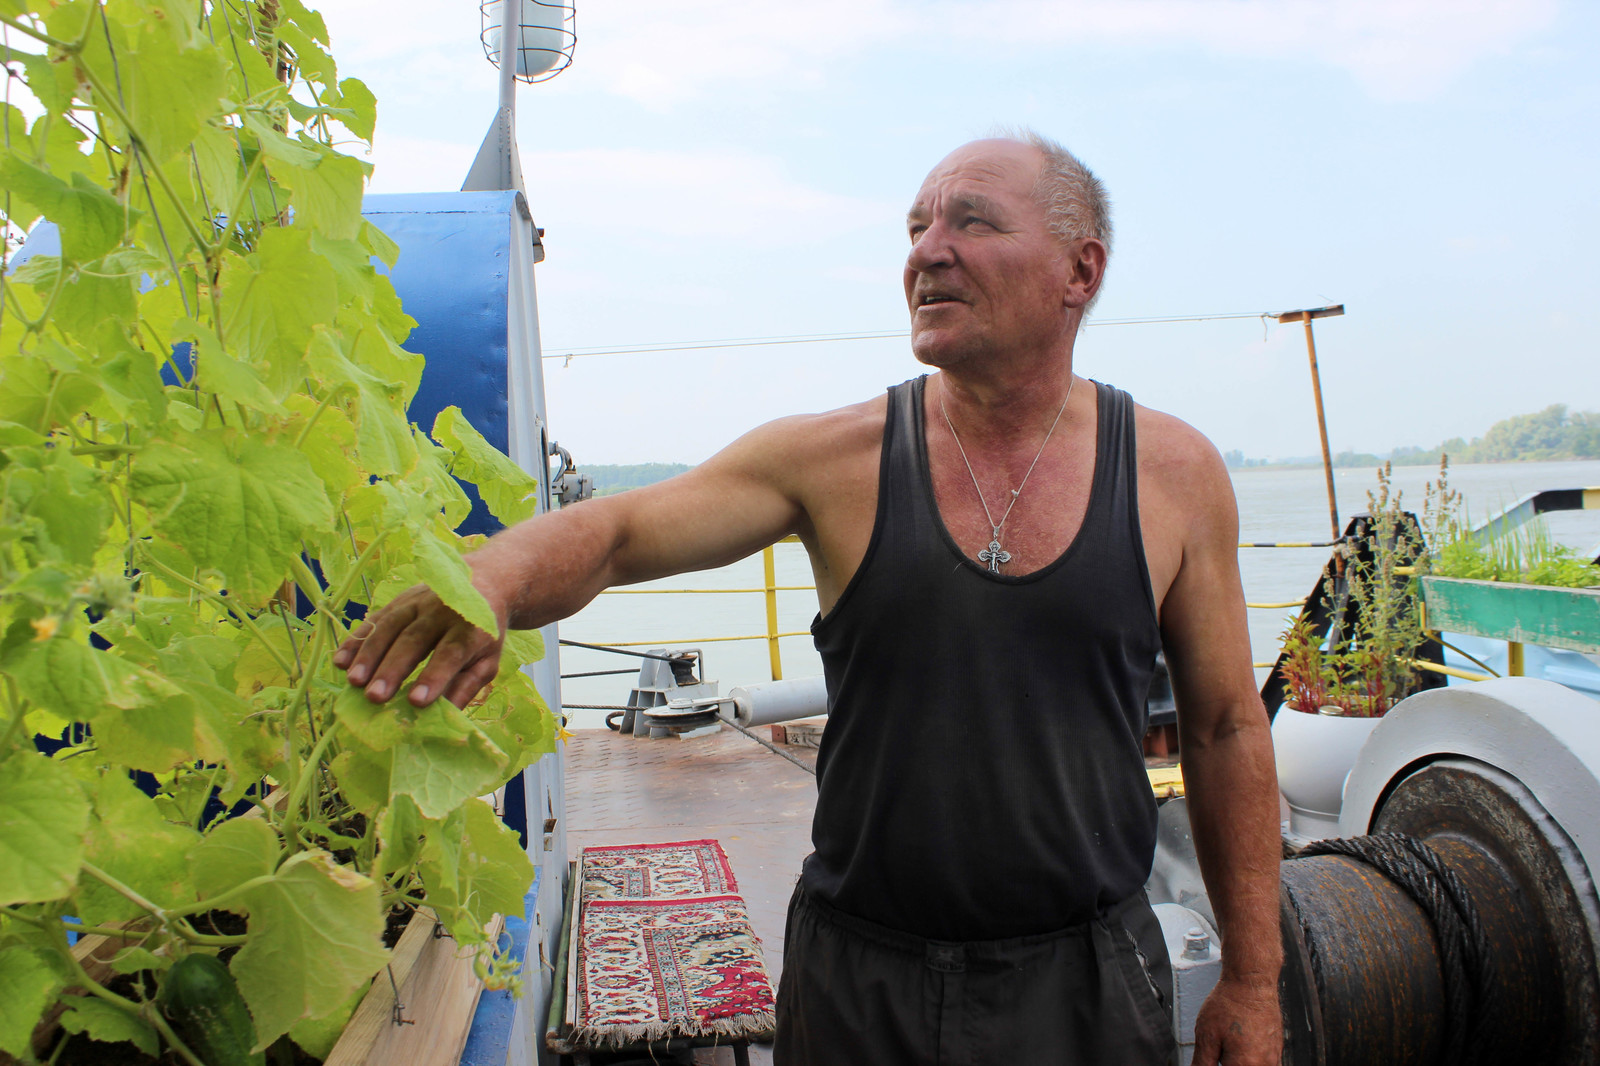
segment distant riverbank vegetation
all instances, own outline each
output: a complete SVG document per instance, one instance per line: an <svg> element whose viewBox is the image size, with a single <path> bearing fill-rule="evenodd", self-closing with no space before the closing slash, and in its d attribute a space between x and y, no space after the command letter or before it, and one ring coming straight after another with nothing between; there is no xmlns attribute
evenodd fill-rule
<svg viewBox="0 0 1600 1066"><path fill-rule="evenodd" d="M620 465L583 465L580 470L591 477L595 496L609 495L662 481L692 469L689 465L678 463L645 463Z"/></svg>
<svg viewBox="0 0 1600 1066"><path fill-rule="evenodd" d="M1458 436L1431 448L1409 446L1397 448L1385 455L1346 450L1333 455L1334 467L1374 467L1386 461L1403 466L1437 465L1444 454L1455 464L1600 459L1600 412L1569 412L1565 404L1554 404L1538 412L1513 416L1495 423L1483 436L1468 440ZM1321 466L1320 456L1300 457L1284 460L1247 459L1240 450L1232 450L1223 455L1229 468Z"/></svg>

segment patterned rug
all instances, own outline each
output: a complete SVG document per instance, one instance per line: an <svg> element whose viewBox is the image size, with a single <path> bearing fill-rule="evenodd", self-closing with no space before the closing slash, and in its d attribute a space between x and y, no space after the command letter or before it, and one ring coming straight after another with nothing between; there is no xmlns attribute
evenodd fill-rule
<svg viewBox="0 0 1600 1066"><path fill-rule="evenodd" d="M773 989L742 897L727 891L697 892L704 887L735 884L724 853L714 840L634 847L584 849L580 877L584 892L579 916L573 1042L591 1048L616 1047L674 1037L768 1038L775 1026Z"/></svg>
<svg viewBox="0 0 1600 1066"><path fill-rule="evenodd" d="M652 899L735 894L739 889L726 855L716 839L607 847L588 847L583 850L583 888L585 901L600 899Z"/></svg>

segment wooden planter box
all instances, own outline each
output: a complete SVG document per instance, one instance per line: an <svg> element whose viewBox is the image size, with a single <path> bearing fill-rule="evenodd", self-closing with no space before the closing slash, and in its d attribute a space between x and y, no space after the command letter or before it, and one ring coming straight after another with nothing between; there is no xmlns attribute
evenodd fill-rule
<svg viewBox="0 0 1600 1066"><path fill-rule="evenodd" d="M437 932L432 912L420 908L403 933L388 968L393 975L393 986L387 973L380 970L324 1066L457 1066L469 1034L483 983L473 970L473 950L460 948L454 940ZM486 930L492 943L499 937L503 920L497 915ZM400 1011L396 1012L395 985L399 990Z"/></svg>
<svg viewBox="0 0 1600 1066"><path fill-rule="evenodd" d="M417 911L396 945L387 971L379 971L323 1066L457 1066L470 1031L483 983L473 970L473 951L459 947L451 937L435 933L436 921L426 908ZM103 981L114 975L108 960L123 946L121 941L95 935L81 937L72 952L92 978ZM54 1042L62 1008L53 1008L35 1029L33 1044L36 1055L46 1055ZM486 929L491 941L499 937L504 922L498 915ZM0 1052L0 1066L12 1066L16 1060ZM394 987L399 987L402 1010L396 1013Z"/></svg>
<svg viewBox="0 0 1600 1066"><path fill-rule="evenodd" d="M1600 590L1563 588L1429 576L1420 577L1428 629L1594 654L1600 652Z"/></svg>

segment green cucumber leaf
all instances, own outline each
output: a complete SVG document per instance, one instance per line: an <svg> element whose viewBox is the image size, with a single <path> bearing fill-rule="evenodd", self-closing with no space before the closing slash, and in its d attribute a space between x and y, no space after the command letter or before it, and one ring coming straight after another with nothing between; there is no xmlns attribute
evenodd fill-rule
<svg viewBox="0 0 1600 1066"><path fill-rule="evenodd" d="M301 168L287 168L279 172L280 180L292 190L291 203L295 210L295 225L304 225L336 239L352 239L358 235L362 224L361 208L363 189L371 165L354 157L328 150L321 153L314 165Z"/></svg>
<svg viewBox="0 0 1600 1066"><path fill-rule="evenodd" d="M148 446L137 458L132 481L140 501L151 509L157 530L183 547L197 565L223 571L232 590L247 597L261 597L277 588L288 572L290 556L299 554L302 540L332 525L333 515L328 495L304 454L288 443L226 430L204 430Z"/></svg>
<svg viewBox="0 0 1600 1066"><path fill-rule="evenodd" d="M43 212L59 229L63 258L80 262L95 259L114 248L121 239L126 215L137 216L138 212L126 208L104 189L96 185L81 173L74 173L69 183L13 155L9 154L0 159L0 186L12 191Z"/></svg>
<svg viewBox="0 0 1600 1066"><path fill-rule="evenodd" d="M0 1050L20 1059L29 1055L32 1032L39 1019L66 983L58 962L38 949L20 944L0 945Z"/></svg>
<svg viewBox="0 0 1600 1066"><path fill-rule="evenodd" d="M454 455L452 473L474 483L492 514L506 525L516 524L535 514L539 508L540 487L537 478L526 473L508 457L490 445L466 419L458 407L451 405L439 413L433 426L432 437Z"/></svg>
<svg viewBox="0 0 1600 1066"><path fill-rule="evenodd" d="M223 305L226 341L235 357L256 366L276 395L284 396L302 383L304 358L314 327L334 321L340 300L334 269L310 248L308 231L300 227L271 227L262 232L256 251L246 257L229 257L223 272Z"/></svg>
<svg viewBox="0 0 1600 1066"><path fill-rule="evenodd" d="M502 659L499 676L505 676L508 672L520 670L522 666L542 660L546 652L542 632L538 630L507 630L503 644Z"/></svg>
<svg viewBox="0 0 1600 1066"><path fill-rule="evenodd" d="M278 856L280 844L278 834L264 820L256 818L236 818L218 824L191 853L190 860L193 881L202 900L230 891L249 880L272 873Z"/></svg>
<svg viewBox="0 0 1600 1066"><path fill-rule="evenodd" d="M403 743L395 747L390 786L392 796L408 795L425 818L435 819L443 817L469 799L490 792L504 781L508 758L480 731L474 728L464 739L455 740L431 737Z"/></svg>
<svg viewBox="0 0 1600 1066"><path fill-rule="evenodd" d="M167 695L174 691L165 681L117 656L58 635L53 639L29 642L0 658L0 669L14 678L22 694L33 703L69 721L90 721L108 713L139 708L152 699L152 694Z"/></svg>
<svg viewBox="0 0 1600 1066"><path fill-rule="evenodd" d="M357 396L356 429L361 464L370 473L380 475L398 474L411 470L418 459L410 425L404 417L400 386L382 380L346 358L337 335L319 328L314 334L307 354L307 363L322 380L340 388L352 390Z"/></svg>
<svg viewBox="0 0 1600 1066"><path fill-rule="evenodd" d="M444 603L463 617L469 623L491 634L497 634L501 626L488 602L472 583L472 572L469 565L447 540L455 537L436 520L433 525L416 531L410 538L415 556L415 566L423 582L438 595Z"/></svg>
<svg viewBox="0 0 1600 1066"><path fill-rule="evenodd" d="M351 736L367 748L376 751L387 751L403 740L410 730L405 718L411 710L404 697L405 686L400 686L401 697L386 704L377 704L367 698L364 689L347 684L335 698L333 708L338 719Z"/></svg>
<svg viewBox="0 0 1600 1066"><path fill-rule="evenodd" d="M409 795L400 795L386 808L380 818L378 830L378 870L385 878L411 868L419 856L421 845L429 827Z"/></svg>
<svg viewBox="0 0 1600 1066"><path fill-rule="evenodd" d="M390 777L393 758L392 750L376 752L351 746L334 758L330 765L340 785L344 797L354 810L368 815L385 807L390 801Z"/></svg>
<svg viewBox="0 0 1600 1066"><path fill-rule="evenodd" d="M41 755L22 752L0 763L0 905L58 899L68 894L78 878L90 808L81 786L62 765ZM0 1011L11 997L0 989ZM0 964L0 982L8 968Z"/></svg>
<svg viewBox="0 0 1600 1066"><path fill-rule="evenodd" d="M376 118L376 99L365 83L355 78L344 78L338 84L338 96L341 106L351 114L342 119L344 125L359 137L370 142L374 133Z"/></svg>
<svg viewBox="0 0 1600 1066"><path fill-rule="evenodd" d="M132 974L143 970L162 971L170 967L174 962L170 957L158 956L146 948L135 946L123 949L110 960L111 967L119 974Z"/></svg>
<svg viewBox="0 0 1600 1066"><path fill-rule="evenodd" d="M356 1009L360 1004L369 986L363 983L347 1000L331 1013L324 1017L303 1020L290 1027L289 1035L295 1044L317 1059L325 1060L338 1042Z"/></svg>
<svg viewBox="0 0 1600 1066"><path fill-rule="evenodd" d="M158 166L193 142L203 123L219 114L230 67L215 47L183 48L162 21L146 22L137 37L135 53L118 64L119 84L129 118L143 145Z"/></svg>
<svg viewBox="0 0 1600 1066"><path fill-rule="evenodd" d="M193 829L166 822L156 801L139 790L128 775L112 769L91 786L96 816L87 833L85 859L160 907L170 907L193 901L194 894L188 855L201 839ZM130 920L147 912L93 876L80 877L78 918L91 925Z"/></svg>
<svg viewBox="0 0 1600 1066"><path fill-rule="evenodd" d="M469 799L463 809L455 811L427 836L419 869L427 891L428 903L458 943L475 944L485 941L484 928L494 914L520 914L535 871L515 833L501 822L486 802Z"/></svg>
<svg viewBox="0 0 1600 1066"><path fill-rule="evenodd" d="M246 893L250 939L229 965L254 1018L259 1051L303 1019L322 1017L335 1010L388 961L390 955L381 944L385 920L378 884L348 868L337 865L325 851L297 853L281 865L271 883Z"/></svg>
<svg viewBox="0 0 1600 1066"><path fill-rule="evenodd" d="M144 1021L107 1002L91 997L75 997L70 1001L74 1004L60 1018L61 1027L69 1033L86 1033L92 1040L108 1043L130 1042L147 1055L154 1057L159 1054L160 1044L157 1031Z"/></svg>

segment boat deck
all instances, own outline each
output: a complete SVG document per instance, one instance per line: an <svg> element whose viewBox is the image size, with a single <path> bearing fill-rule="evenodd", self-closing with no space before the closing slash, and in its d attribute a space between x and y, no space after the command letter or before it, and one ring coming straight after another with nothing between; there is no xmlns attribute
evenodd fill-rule
<svg viewBox="0 0 1600 1066"><path fill-rule="evenodd" d="M573 857L585 846L716 838L727 851L775 984L781 971L785 915L802 860L810 849L810 830L816 795L815 779L811 774L726 725L719 733L688 739L641 739L601 730L580 730L567 744L566 761L567 840ZM733 1064L732 1052L725 1048L696 1052L695 1063ZM816 750L786 745L784 750L812 766ZM751 1047L751 1063L771 1063L770 1048Z"/></svg>

